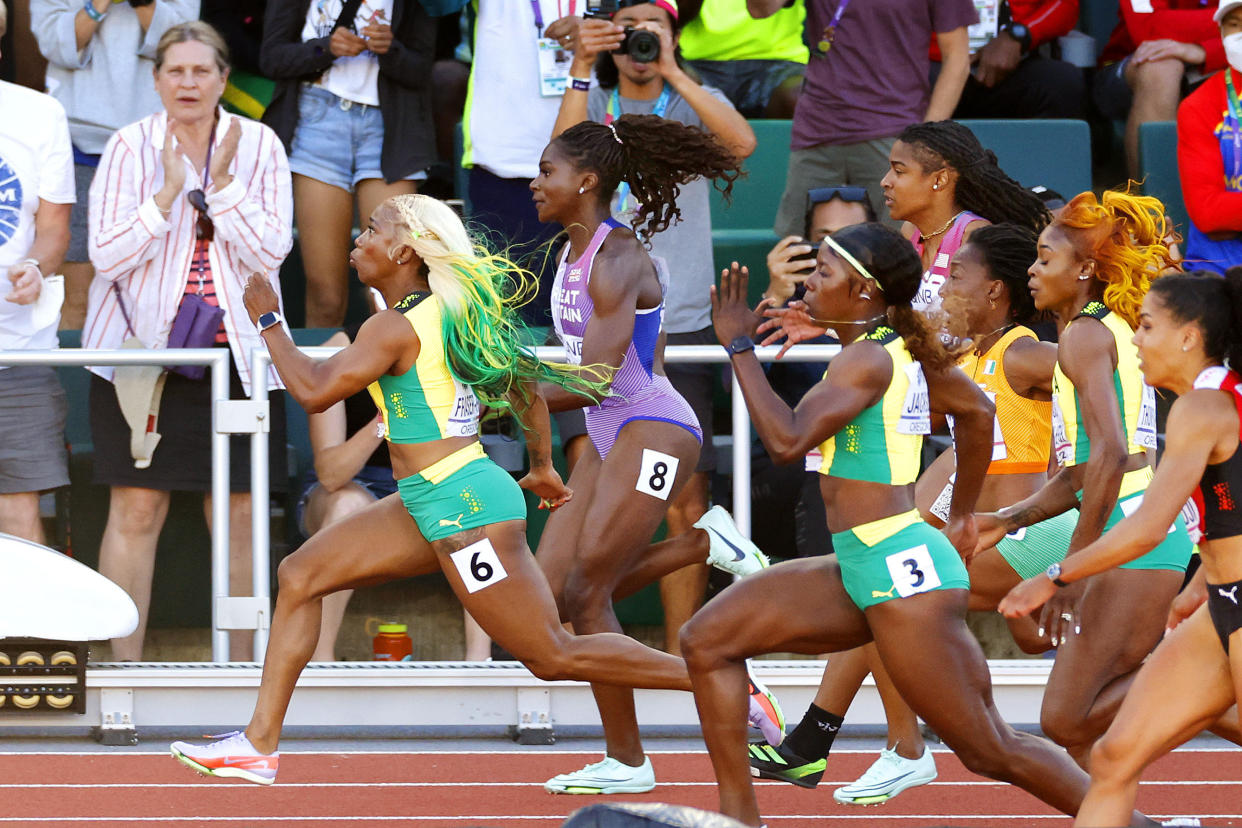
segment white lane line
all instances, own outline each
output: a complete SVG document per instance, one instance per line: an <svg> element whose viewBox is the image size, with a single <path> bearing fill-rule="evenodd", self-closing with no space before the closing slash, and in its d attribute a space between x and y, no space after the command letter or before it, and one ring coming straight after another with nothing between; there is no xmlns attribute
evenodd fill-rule
<svg viewBox="0 0 1242 828"><path fill-rule="evenodd" d="M215 816L149 817L0 817L0 823L42 823L61 822L73 824L105 822L161 822L214 823L231 822L250 824L268 822L342 822L346 821L377 822L418 820L422 822L460 822L486 820L529 820L562 822L564 817L560 815L517 815L489 814L483 815L443 816L425 815L362 816L340 815L310 816L255 816L237 817ZM873 814L829 815L818 813L809 815L775 815L764 817L769 822L785 820L887 820L946 822L950 821L1011 820L1066 820L1064 814L929 814L877 815ZM1209 819L1242 819L1242 814L1206 814ZM1152 814L1152 819L1167 819L1170 815Z"/></svg>
<svg viewBox="0 0 1242 828"><path fill-rule="evenodd" d="M424 749L415 746L418 740L411 740L411 748L403 750L356 750L352 749L330 750L299 750L295 749L282 751L282 755L312 756L369 755L387 756L394 755L405 756L440 755L529 756L563 755L584 756L600 755L601 750L565 749L552 748L529 750L470 750ZM0 761L7 757L67 756L94 756L112 759L129 757L168 756L168 749L132 751L118 748L114 750L72 751L46 750L22 751L11 751L0 749ZM1237 753L1239 748L1233 746L1226 748L1201 748L1177 750L1170 755L1177 756L1222 753ZM707 756L706 750L646 750L648 755L689 756ZM879 749L833 749L831 756L862 755L878 755ZM952 751L941 748L932 751L935 756L952 756Z"/></svg>
<svg viewBox="0 0 1242 828"><path fill-rule="evenodd" d="M108 783L0 783L0 790L77 789L136 789L141 788L162 789L245 790L264 791L265 787L247 785L233 782L215 783L204 780L197 782L173 783L152 782ZM454 782L334 782L278 783L279 789L302 788L454 788L480 785L479 780L465 780ZM1143 780L1140 785L1146 787L1173 786L1213 786L1242 787L1242 780ZM983 780L968 781L936 781L925 784L929 787L1015 787L1008 783ZM487 787L542 788L543 782L486 782ZM661 782L659 787L715 787L715 781L696 782ZM755 781L756 787L784 787L787 783L776 781ZM822 787L849 785L854 780L820 781Z"/></svg>

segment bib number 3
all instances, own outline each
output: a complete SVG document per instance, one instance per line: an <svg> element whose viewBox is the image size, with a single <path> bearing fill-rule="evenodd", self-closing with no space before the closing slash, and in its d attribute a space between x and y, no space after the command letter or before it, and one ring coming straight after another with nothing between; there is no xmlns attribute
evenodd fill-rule
<svg viewBox="0 0 1242 828"><path fill-rule="evenodd" d="M942 584L927 546L920 545L888 556L885 560L895 590L901 598L933 590Z"/></svg>
<svg viewBox="0 0 1242 828"><path fill-rule="evenodd" d="M489 540L485 538L450 554L450 558L454 564L468 592L473 593L505 579L508 575Z"/></svg>
<svg viewBox="0 0 1242 828"><path fill-rule="evenodd" d="M679 458L653 450L644 448L636 490L667 501L671 493L679 464Z"/></svg>

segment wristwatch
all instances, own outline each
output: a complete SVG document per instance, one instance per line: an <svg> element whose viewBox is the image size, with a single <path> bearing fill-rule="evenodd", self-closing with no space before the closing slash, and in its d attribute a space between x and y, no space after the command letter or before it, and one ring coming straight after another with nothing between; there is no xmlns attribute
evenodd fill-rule
<svg viewBox="0 0 1242 828"><path fill-rule="evenodd" d="M1062 567L1060 563L1052 563L1047 569L1045 575L1058 587L1067 587L1070 583L1061 580Z"/></svg>
<svg viewBox="0 0 1242 828"><path fill-rule="evenodd" d="M753 351L755 344L753 340L748 336L739 336L731 341L726 347L730 355L737 355L749 351Z"/></svg>
<svg viewBox="0 0 1242 828"><path fill-rule="evenodd" d="M260 315L257 325L259 331L262 332L269 328L279 324L283 321L283 317L278 312L267 312Z"/></svg>
<svg viewBox="0 0 1242 828"><path fill-rule="evenodd" d="M1022 53L1025 54L1030 51L1031 45L1031 34L1028 27L1024 24L1016 22L1011 22L1002 29L1002 30L1019 43Z"/></svg>

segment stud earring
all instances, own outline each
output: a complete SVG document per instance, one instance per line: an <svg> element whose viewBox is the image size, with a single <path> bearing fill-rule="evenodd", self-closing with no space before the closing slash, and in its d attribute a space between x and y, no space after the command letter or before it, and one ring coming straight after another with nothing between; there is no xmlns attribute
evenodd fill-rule
<svg viewBox="0 0 1242 828"><path fill-rule="evenodd" d="M579 194L584 194L585 192L585 186L580 186L579 190L578 191Z"/></svg>
<svg viewBox="0 0 1242 828"><path fill-rule="evenodd" d="M940 185L936 184L934 184L932 189L934 190L938 190L940 189Z"/></svg>
<svg viewBox="0 0 1242 828"><path fill-rule="evenodd" d="M1083 275L1078 277L1077 276L1078 281L1085 281L1089 279L1091 277L1088 275Z"/></svg>
<svg viewBox="0 0 1242 828"><path fill-rule="evenodd" d="M1190 348L1189 344L1182 346L1182 351L1184 352L1188 352Z"/></svg>

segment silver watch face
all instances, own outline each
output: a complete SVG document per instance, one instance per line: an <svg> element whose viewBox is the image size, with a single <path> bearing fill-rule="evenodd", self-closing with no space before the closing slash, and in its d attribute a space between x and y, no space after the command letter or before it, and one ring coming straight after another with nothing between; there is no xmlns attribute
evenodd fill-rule
<svg viewBox="0 0 1242 828"><path fill-rule="evenodd" d="M1050 580L1055 580L1060 577L1062 570L1060 563L1054 563L1049 566L1045 573Z"/></svg>

